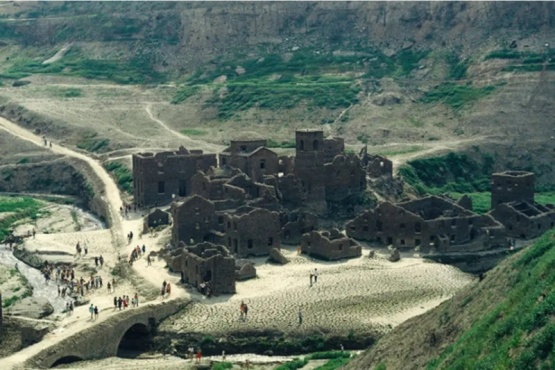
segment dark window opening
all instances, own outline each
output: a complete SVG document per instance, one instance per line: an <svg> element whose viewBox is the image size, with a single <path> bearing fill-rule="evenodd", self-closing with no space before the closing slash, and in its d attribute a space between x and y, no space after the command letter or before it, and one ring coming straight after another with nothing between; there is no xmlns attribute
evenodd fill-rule
<svg viewBox="0 0 555 370"><path fill-rule="evenodd" d="M178 195L181 197L183 197L187 195L187 191L186 182L185 180L179 180L179 184Z"/></svg>
<svg viewBox="0 0 555 370"><path fill-rule="evenodd" d="M421 240L419 239L415 239L415 246L420 246L421 244Z"/></svg>
<svg viewBox="0 0 555 370"><path fill-rule="evenodd" d="M450 238L450 242L455 242L455 235L451 235Z"/></svg>
<svg viewBox="0 0 555 370"><path fill-rule="evenodd" d="M252 249L253 247L253 240L251 239L250 238L247 242L247 247L248 249Z"/></svg>
<svg viewBox="0 0 555 370"><path fill-rule="evenodd" d="M383 227L383 224L381 220L377 220L376 223L376 227L377 231L382 231Z"/></svg>
<svg viewBox="0 0 555 370"><path fill-rule="evenodd" d="M392 237L388 237L387 240L387 244L389 245L393 244L393 242Z"/></svg>
<svg viewBox="0 0 555 370"><path fill-rule="evenodd" d="M163 181L159 181L158 184L158 193L161 194L165 194L165 182Z"/></svg>
<svg viewBox="0 0 555 370"><path fill-rule="evenodd" d="M223 216L218 216L218 224L221 225L223 224Z"/></svg>
<svg viewBox="0 0 555 370"><path fill-rule="evenodd" d="M273 239L274 238L270 237L268 239L268 246L272 246L273 244Z"/></svg>
<svg viewBox="0 0 555 370"><path fill-rule="evenodd" d="M304 141L302 140L300 140L299 145L299 150L303 151L304 149Z"/></svg>
<svg viewBox="0 0 555 370"><path fill-rule="evenodd" d="M415 223L414 225L415 231L416 233L420 233L421 231L421 224L419 223Z"/></svg>
<svg viewBox="0 0 555 370"><path fill-rule="evenodd" d="M340 251L343 250L343 244L339 244L338 247L338 248Z"/></svg>
<svg viewBox="0 0 555 370"><path fill-rule="evenodd" d="M318 140L314 140L313 143L313 150L319 150L319 145Z"/></svg>
<svg viewBox="0 0 555 370"><path fill-rule="evenodd" d="M403 239L401 239L400 242L401 245L405 245L405 240Z"/></svg>
<svg viewBox="0 0 555 370"><path fill-rule="evenodd" d="M260 161L260 169L265 169L265 160L263 159L261 160Z"/></svg>

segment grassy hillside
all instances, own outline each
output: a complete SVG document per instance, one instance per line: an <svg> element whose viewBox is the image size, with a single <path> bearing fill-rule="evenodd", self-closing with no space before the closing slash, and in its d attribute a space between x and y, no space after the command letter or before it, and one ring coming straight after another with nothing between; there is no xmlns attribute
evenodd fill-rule
<svg viewBox="0 0 555 370"><path fill-rule="evenodd" d="M349 364L346 369L374 368L379 369L550 369L555 368L555 287L555 232L550 231L526 249L507 259L487 274L482 281L478 280L455 297L432 310L403 324L381 339L376 346Z"/></svg>

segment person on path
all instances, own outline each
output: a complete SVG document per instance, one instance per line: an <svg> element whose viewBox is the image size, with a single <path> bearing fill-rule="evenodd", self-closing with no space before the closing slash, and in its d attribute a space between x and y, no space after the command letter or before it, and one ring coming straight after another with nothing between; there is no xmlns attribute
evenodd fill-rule
<svg viewBox="0 0 555 370"><path fill-rule="evenodd" d="M194 357L194 349L191 345L188 349L188 357L189 359L193 359Z"/></svg>
<svg viewBox="0 0 555 370"><path fill-rule="evenodd" d="M95 265L96 266L98 266L99 262L99 261L98 257L94 257Z"/></svg>
<svg viewBox="0 0 555 370"><path fill-rule="evenodd" d="M120 312L122 308L123 301L121 297L121 295L118 299L118 308Z"/></svg>
<svg viewBox="0 0 555 370"><path fill-rule="evenodd" d="M94 312L95 320L99 318L98 317L99 311L97 306L94 307Z"/></svg>
<svg viewBox="0 0 555 370"><path fill-rule="evenodd" d="M114 310L116 310L118 306L118 301L117 297L114 296L113 302L114 304Z"/></svg>
<svg viewBox="0 0 555 370"><path fill-rule="evenodd" d="M84 255L87 255L88 253L88 248L85 244L84 249Z"/></svg>
<svg viewBox="0 0 555 370"><path fill-rule="evenodd" d="M196 356L196 362L200 362L202 357L202 353L200 348L198 348Z"/></svg>
<svg viewBox="0 0 555 370"><path fill-rule="evenodd" d="M244 319L244 311L245 305L244 301L241 301L240 308L240 319Z"/></svg>
<svg viewBox="0 0 555 370"><path fill-rule="evenodd" d="M301 308L299 308L298 315L298 323L300 326L303 322L303 316Z"/></svg>
<svg viewBox="0 0 555 370"><path fill-rule="evenodd" d="M32 231L33 240L34 239L35 239L36 232L34 228Z"/></svg>
<svg viewBox="0 0 555 370"><path fill-rule="evenodd" d="M135 297L133 298L135 298L135 302L137 307L139 306L139 298L138 293L135 293Z"/></svg>
<svg viewBox="0 0 555 370"><path fill-rule="evenodd" d="M151 266L151 258L149 254L147 257L147 266Z"/></svg>
<svg viewBox="0 0 555 370"><path fill-rule="evenodd" d="M168 282L166 286L166 292L168 296L168 298L171 294L171 284Z"/></svg>
<svg viewBox="0 0 555 370"><path fill-rule="evenodd" d="M93 320L94 310L94 306L92 303L89 308L89 312L91 316L90 317L91 322Z"/></svg>
<svg viewBox="0 0 555 370"><path fill-rule="evenodd" d="M313 284L313 274L312 269L309 273L310 285L311 288Z"/></svg>
<svg viewBox="0 0 555 370"><path fill-rule="evenodd" d="M99 260L100 266L103 267L104 260L102 255L100 255Z"/></svg>
<svg viewBox="0 0 555 370"><path fill-rule="evenodd" d="M247 320L248 310L248 306L246 303L244 306L244 320Z"/></svg>
<svg viewBox="0 0 555 370"><path fill-rule="evenodd" d="M317 283L318 275L318 273L317 268L315 268L313 273L314 277L314 283Z"/></svg>
<svg viewBox="0 0 555 370"><path fill-rule="evenodd" d="M166 291L166 287L167 283L166 280L164 280L162 286L162 296L164 297Z"/></svg>
<svg viewBox="0 0 555 370"><path fill-rule="evenodd" d="M69 304L70 314L73 314L74 308L74 303L71 301Z"/></svg>
<svg viewBox="0 0 555 370"><path fill-rule="evenodd" d="M143 255L146 251L146 247L143 243L142 250Z"/></svg>

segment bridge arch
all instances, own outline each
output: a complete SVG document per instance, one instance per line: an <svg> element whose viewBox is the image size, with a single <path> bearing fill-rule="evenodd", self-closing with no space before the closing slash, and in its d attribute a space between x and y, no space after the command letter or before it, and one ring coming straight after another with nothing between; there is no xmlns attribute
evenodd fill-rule
<svg viewBox="0 0 555 370"><path fill-rule="evenodd" d="M117 343L116 355L119 357L133 357L138 353L148 350L148 346L152 336L152 332L156 322L155 318L148 318L148 322L137 322L128 327L128 329L123 332Z"/></svg>
<svg viewBox="0 0 555 370"><path fill-rule="evenodd" d="M76 355L67 355L62 357L61 357L53 363L50 367L51 368L55 368L59 366L60 365L64 365L73 363L85 360L81 357Z"/></svg>

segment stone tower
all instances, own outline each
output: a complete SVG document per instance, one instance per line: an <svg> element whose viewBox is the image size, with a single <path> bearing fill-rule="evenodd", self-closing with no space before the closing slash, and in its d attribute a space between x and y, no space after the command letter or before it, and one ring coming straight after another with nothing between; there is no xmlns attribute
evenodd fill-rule
<svg viewBox="0 0 555 370"><path fill-rule="evenodd" d="M491 209L502 203L507 203L515 201L534 203L534 192L535 178L533 173L524 171L506 171L504 172L492 174L491 191Z"/></svg>
<svg viewBox="0 0 555 370"><path fill-rule="evenodd" d="M324 139L322 130L303 129L296 131L296 152L294 168L294 173L302 182L303 188L306 194L306 202L313 203L325 202L325 183L324 160Z"/></svg>

